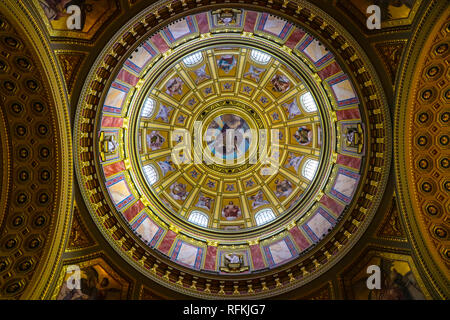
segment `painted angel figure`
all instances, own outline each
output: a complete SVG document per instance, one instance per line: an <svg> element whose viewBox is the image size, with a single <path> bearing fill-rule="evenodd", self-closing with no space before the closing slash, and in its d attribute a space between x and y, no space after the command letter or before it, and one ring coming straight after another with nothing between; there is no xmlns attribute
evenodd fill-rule
<svg viewBox="0 0 450 320"><path fill-rule="evenodd" d="M210 77L206 72L206 66L205 64L198 68L199 69L194 70L194 72L196 76L195 83L197 84L203 81L204 80L210 79Z"/></svg>
<svg viewBox="0 0 450 320"><path fill-rule="evenodd" d="M298 169L304 157L305 156L295 156L295 154L293 153L289 153L289 157L285 166L287 168L293 167L298 174Z"/></svg>
<svg viewBox="0 0 450 320"><path fill-rule="evenodd" d="M223 208L222 215L225 219L230 220L234 220L241 216L241 211L239 207L232 202L234 201L230 201L228 205L227 205Z"/></svg>
<svg viewBox="0 0 450 320"><path fill-rule="evenodd" d="M276 92L280 92L284 93L285 92L289 89L290 85L290 83L287 77L283 75L278 75L278 74L274 76L271 81L273 87L272 88L273 91Z"/></svg>
<svg viewBox="0 0 450 320"><path fill-rule="evenodd" d="M175 77L177 78L170 79L167 84L166 87L166 93L172 97L176 94L180 95L184 93L183 92L182 88L184 83L183 82L180 77Z"/></svg>
<svg viewBox="0 0 450 320"><path fill-rule="evenodd" d="M260 191L254 195L253 195L250 197L248 199L253 201L252 206L253 209L257 208L260 206L265 205L270 203L266 200L265 201L263 193L260 189Z"/></svg>
<svg viewBox="0 0 450 320"><path fill-rule="evenodd" d="M181 183L175 183L170 186L170 194L173 199L178 200L185 200L188 194L187 189L185 184Z"/></svg>
<svg viewBox="0 0 450 320"><path fill-rule="evenodd" d="M303 126L298 128L294 135L295 140L301 145L308 145L312 140L312 134L313 134L311 130Z"/></svg>
<svg viewBox="0 0 450 320"><path fill-rule="evenodd" d="M161 105L157 115L156 114L155 120L160 119L164 122L166 122L167 123L169 121L170 113L171 112L173 108L169 106Z"/></svg>
<svg viewBox="0 0 450 320"><path fill-rule="evenodd" d="M260 78L260 74L265 71L265 69L254 67L256 66L250 65L248 72L247 71L244 75L244 77L248 76L256 82L259 82Z"/></svg>
<svg viewBox="0 0 450 320"><path fill-rule="evenodd" d="M290 104L286 103L283 104L283 106L286 110L288 113L288 119L291 119L295 117L296 116L301 114L301 112L297 104L296 100L293 100Z"/></svg>
<svg viewBox="0 0 450 320"><path fill-rule="evenodd" d="M176 169L173 167L173 163L170 159L170 157L167 157L167 159L163 161L158 161L158 164L162 172L163 176L164 176L169 172L173 171Z"/></svg>
<svg viewBox="0 0 450 320"><path fill-rule="evenodd" d="M161 148L165 141L165 139L164 137L160 135L159 131L153 131L148 135L147 136L147 144L149 148L153 151Z"/></svg>
<svg viewBox="0 0 450 320"><path fill-rule="evenodd" d="M226 73L227 73L233 69L235 67L236 63L236 58L232 55L224 55L218 60L217 61L218 67L221 69Z"/></svg>

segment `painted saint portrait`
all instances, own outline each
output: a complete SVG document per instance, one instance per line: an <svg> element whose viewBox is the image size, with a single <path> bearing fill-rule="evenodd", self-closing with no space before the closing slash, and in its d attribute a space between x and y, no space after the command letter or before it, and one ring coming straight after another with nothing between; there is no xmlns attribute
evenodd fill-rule
<svg viewBox="0 0 450 320"><path fill-rule="evenodd" d="M200 193L198 201L196 205L194 206L201 208L208 210L208 211L211 210L212 203L214 202L214 199L211 198Z"/></svg>
<svg viewBox="0 0 450 320"><path fill-rule="evenodd" d="M278 180L275 180L276 187L276 191L275 193L278 198L284 197L288 197L292 192L293 191L293 187L290 181L286 179L282 180L276 179Z"/></svg>
<svg viewBox="0 0 450 320"><path fill-rule="evenodd" d="M298 170L301 163L304 157L305 156L297 156L293 153L289 153L289 156L285 165L286 168L294 168L294 169L298 174Z"/></svg>
<svg viewBox="0 0 450 320"><path fill-rule="evenodd" d="M63 0L40 0L39 2L45 14L50 21L53 20L57 20L67 15L65 11L69 6L73 4L77 4L77 6L80 1L84 5L85 1Z"/></svg>
<svg viewBox="0 0 450 320"><path fill-rule="evenodd" d="M284 107L288 114L288 119L292 119L302 113L299 108L295 99L290 103L284 103L282 106Z"/></svg>
<svg viewBox="0 0 450 320"><path fill-rule="evenodd" d="M381 256L385 253L376 253L370 260L360 271L351 279L352 298L360 300L424 300L425 296L423 291L419 285L411 267L410 262L403 260L404 258L399 255L400 260ZM368 275L366 271L368 265L374 265L379 266L381 272L380 289L373 289L371 290L367 288L367 279Z"/></svg>
<svg viewBox="0 0 450 320"><path fill-rule="evenodd" d="M240 206L235 205L233 201L229 201L227 205L223 208L222 213L222 215L225 219L230 221L238 219L241 215L241 211L239 207Z"/></svg>
<svg viewBox="0 0 450 320"><path fill-rule="evenodd" d="M183 88L184 82L179 77L175 77L175 78L169 80L166 85L166 92L169 96L173 97L175 95L182 95L183 93Z"/></svg>
<svg viewBox="0 0 450 320"><path fill-rule="evenodd" d="M283 93L287 91L290 87L290 83L289 79L285 76L283 75L277 74L272 78L271 82L272 86L272 90L275 92Z"/></svg>
<svg viewBox="0 0 450 320"><path fill-rule="evenodd" d="M311 143L313 134L311 130L303 126L298 128L294 135L295 140L301 145L307 145Z"/></svg>
<svg viewBox="0 0 450 320"><path fill-rule="evenodd" d="M152 131L151 133L147 135L147 147L153 151L156 150L160 149L163 144L164 144L165 140L165 138L161 135L159 131Z"/></svg>
<svg viewBox="0 0 450 320"><path fill-rule="evenodd" d="M250 65L248 72L247 71L244 75L244 77L249 77L255 81L255 82L259 82L261 73L265 71L265 69L256 67L252 65Z"/></svg>
<svg viewBox="0 0 450 320"><path fill-rule="evenodd" d="M209 148L213 155L224 160L236 159L244 154L249 148L251 141L251 132L248 123L239 116L231 114L226 114L215 118L208 127L205 139Z"/></svg>
<svg viewBox="0 0 450 320"><path fill-rule="evenodd" d="M187 188L186 184L176 182L170 186L170 196L175 200L177 200L184 201L188 195Z"/></svg>
<svg viewBox="0 0 450 320"><path fill-rule="evenodd" d="M38 0L43 13L48 20L51 26L51 33L54 31L58 32L77 31L79 36L83 38L91 38L102 26L109 18L117 12L118 6L116 1L108 0ZM67 25L68 20L74 13L74 7L70 6L78 6L80 13L79 26L75 29L69 29Z"/></svg>
<svg viewBox="0 0 450 320"><path fill-rule="evenodd" d="M269 204L269 203L266 199L265 201L263 193L260 189L257 193L249 197L248 199L252 201L252 208L255 209L263 205Z"/></svg>
<svg viewBox="0 0 450 320"><path fill-rule="evenodd" d="M235 57L232 55L222 55L219 60L217 60L218 67L224 71L225 73L229 73L236 65L237 62Z"/></svg>

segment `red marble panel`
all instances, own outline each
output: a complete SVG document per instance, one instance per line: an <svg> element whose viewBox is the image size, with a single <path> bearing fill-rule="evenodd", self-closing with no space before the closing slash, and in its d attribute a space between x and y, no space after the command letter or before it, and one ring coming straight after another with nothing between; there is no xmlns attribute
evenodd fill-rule
<svg viewBox="0 0 450 320"><path fill-rule="evenodd" d="M117 117L115 117L103 116L101 126L104 127L110 127L121 128L123 125L123 118Z"/></svg>
<svg viewBox="0 0 450 320"><path fill-rule="evenodd" d="M155 34L151 39L151 41L156 47L159 51L161 53L163 53L170 49L168 45L160 34Z"/></svg>
<svg viewBox="0 0 450 320"><path fill-rule="evenodd" d="M129 221L130 221L139 213L145 208L144 204L139 200L135 203L125 211L123 213L124 217Z"/></svg>
<svg viewBox="0 0 450 320"><path fill-rule="evenodd" d="M177 235L176 233L171 230L168 230L168 231L158 247L158 250L163 253L167 255Z"/></svg>
<svg viewBox="0 0 450 320"><path fill-rule="evenodd" d="M123 161L121 161L108 165L104 166L103 169L106 178L112 175L120 172L125 170L125 165Z"/></svg>
<svg viewBox="0 0 450 320"><path fill-rule="evenodd" d="M117 79L121 81L129 84L132 86L136 86L139 80L140 79L123 68L119 73L117 77Z"/></svg>
<svg viewBox="0 0 450 320"><path fill-rule="evenodd" d="M323 80L342 71L342 70L335 60L332 63L326 66L326 67L319 71L318 72L319 77Z"/></svg>
<svg viewBox="0 0 450 320"><path fill-rule="evenodd" d="M199 31L201 34L210 32L209 31L209 25L208 20L207 13L202 13L195 16L199 29Z"/></svg>
<svg viewBox="0 0 450 320"><path fill-rule="evenodd" d="M345 207L345 206L339 203L333 199L327 196L328 195L323 195L320 201L321 205L322 204L332 212L338 217L343 211Z"/></svg>
<svg viewBox="0 0 450 320"><path fill-rule="evenodd" d="M296 28L287 40L285 44L288 47L292 49L293 49L304 36L306 33L301 29Z"/></svg>
<svg viewBox="0 0 450 320"><path fill-rule="evenodd" d="M250 12L246 12L245 20L244 25L244 31L247 32L253 32L254 30L255 25L257 17L257 13L252 11L248 11Z"/></svg>
<svg viewBox="0 0 450 320"><path fill-rule="evenodd" d="M301 251L303 251L308 248L311 244L301 232L298 227L294 227L289 230L290 235L291 234Z"/></svg>
<svg viewBox="0 0 450 320"><path fill-rule="evenodd" d="M258 245L251 245L250 248L253 265L255 270L265 268L265 265L261 250L261 247Z"/></svg>
<svg viewBox="0 0 450 320"><path fill-rule="evenodd" d="M205 260L204 269L209 270L215 270L216 265L217 247L213 246L208 246L207 249Z"/></svg>
<svg viewBox="0 0 450 320"><path fill-rule="evenodd" d="M354 108L352 109L338 110L336 113L337 118L338 120L355 119L360 119L361 117L359 110L360 109Z"/></svg>
<svg viewBox="0 0 450 320"><path fill-rule="evenodd" d="M339 164L341 164L359 170L361 165L361 159L359 158L349 156L340 154L338 154L337 161L335 161Z"/></svg>

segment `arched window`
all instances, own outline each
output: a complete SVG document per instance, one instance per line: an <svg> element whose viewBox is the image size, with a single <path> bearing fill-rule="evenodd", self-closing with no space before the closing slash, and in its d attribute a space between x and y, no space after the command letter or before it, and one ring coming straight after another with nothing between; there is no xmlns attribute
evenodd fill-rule
<svg viewBox="0 0 450 320"><path fill-rule="evenodd" d="M141 112L141 116L143 117L147 117L147 118L151 117L154 111L156 102L151 98L146 98L143 108Z"/></svg>
<svg viewBox="0 0 450 320"><path fill-rule="evenodd" d="M207 227L209 218L208 217L207 215L199 211L192 211L190 215L189 216L188 221L200 226L205 227Z"/></svg>
<svg viewBox="0 0 450 320"><path fill-rule="evenodd" d="M300 102L304 110L308 112L312 112L317 111L317 106L311 93L309 92L307 92L300 97Z"/></svg>
<svg viewBox="0 0 450 320"><path fill-rule="evenodd" d="M302 174L306 179L311 180L312 180L317 170L319 162L316 160L311 159L307 159L304 164L303 168L302 169Z"/></svg>
<svg viewBox="0 0 450 320"><path fill-rule="evenodd" d="M251 58L257 63L263 65L267 64L270 60L270 55L261 51L253 49L251 52Z"/></svg>
<svg viewBox="0 0 450 320"><path fill-rule="evenodd" d="M272 209L263 209L255 214L255 216L256 224L259 226L267 223L275 219L275 215Z"/></svg>
<svg viewBox="0 0 450 320"><path fill-rule="evenodd" d="M203 60L203 56L201 52L197 52L195 53L190 55L184 58L183 57L183 62L187 67L191 67L198 64Z"/></svg>
<svg viewBox="0 0 450 320"><path fill-rule="evenodd" d="M147 181L151 186L159 180L159 176L157 171L154 167L153 165L147 165L143 167L144 174Z"/></svg>

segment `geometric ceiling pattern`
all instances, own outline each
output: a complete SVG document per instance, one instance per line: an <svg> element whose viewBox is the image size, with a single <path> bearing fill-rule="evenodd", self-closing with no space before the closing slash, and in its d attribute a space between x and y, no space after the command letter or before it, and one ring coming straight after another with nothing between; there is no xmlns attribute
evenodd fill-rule
<svg viewBox="0 0 450 320"><path fill-rule="evenodd" d="M288 20L262 12L224 9L188 15L165 26L122 52L122 63L113 67L115 76L108 87L102 87L97 94L83 97L76 123L79 137L77 171L85 187L82 191L100 228L104 228L105 214L114 216L108 238L113 243L126 236L142 260L151 261L151 256L162 257L168 264L201 278L203 289L183 290L195 295L221 296L227 284L209 288L207 274L218 276L231 283L234 276L275 273L295 264L331 241L332 246L325 253L323 263L312 262L316 268L327 266L327 261L338 261L335 232L344 232L342 219L353 212L361 222L370 220L379 202L375 189L384 188L389 161L389 148L375 146L389 143L381 137L390 131L382 95L372 96L379 88L375 79L365 92L358 94L355 88L358 84L342 68L332 51L312 35ZM360 183L369 171L367 152L379 168L369 191L372 195L365 195ZM171 277L159 279L157 269L162 264L153 262L149 269L144 262L136 266L170 287ZM232 284L241 296L260 294L271 295L262 284L249 294L248 284ZM378 131L369 132L367 106L377 109ZM81 110L90 104L102 108L96 117ZM361 233L367 224L354 222L351 233ZM297 278L291 273L290 284L304 278L307 266L299 266L303 275ZM356 201L360 196L369 201L362 208ZM103 171L92 178L97 161ZM372 95L368 106L363 94ZM373 148L382 152L369 152Z"/></svg>
<svg viewBox="0 0 450 320"><path fill-rule="evenodd" d="M141 299L357 299L394 300L449 299L448 139L449 27L448 4L442 1L377 1L381 9L381 29L366 28L368 0L317 2L302 0L242 1L176 0L172 1L114 0L52 1L21 2L4 0L0 1L0 297L10 299L105 300ZM368 266L380 266L381 289L367 289ZM68 29L74 4L80 8L80 29ZM72 288L73 275L80 277L80 288Z"/></svg>
<svg viewBox="0 0 450 320"><path fill-rule="evenodd" d="M398 99L400 103L407 101L408 108L396 110L400 125L407 128L407 133L400 136L397 131L398 142L395 147L398 151L398 156L396 160L399 190L402 190L401 205L407 219L407 232L419 232L420 237L415 236L413 242L415 249L423 256L425 261L430 261L429 268L442 277L436 276L437 280L443 285L448 285L448 280L445 276L450 266L449 227L450 198L449 161L449 135L448 124L450 112L449 106L450 98L449 48L450 44L448 40L450 32L448 20L448 14L443 14L441 18L436 20L433 30L434 38L414 38L417 43L422 43L421 55L413 56L410 50L408 57L414 64L409 65L410 70L415 64L414 77L409 81L402 80L409 90L402 89ZM406 72L406 67L403 71L403 77Z"/></svg>

